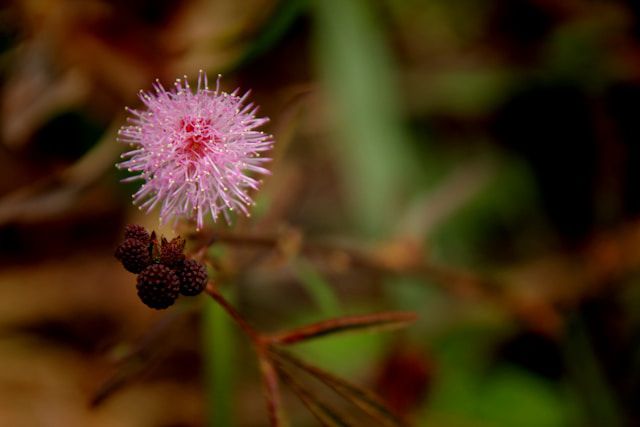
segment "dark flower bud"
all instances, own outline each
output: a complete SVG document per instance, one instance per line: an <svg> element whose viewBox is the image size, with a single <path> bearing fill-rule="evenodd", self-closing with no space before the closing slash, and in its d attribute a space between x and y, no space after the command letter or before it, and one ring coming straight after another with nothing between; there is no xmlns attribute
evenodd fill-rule
<svg viewBox="0 0 640 427"><path fill-rule="evenodd" d="M135 239L145 243L149 242L150 238L149 234L145 228L139 225L130 224L126 226L124 234L125 239Z"/></svg>
<svg viewBox="0 0 640 427"><path fill-rule="evenodd" d="M114 255L122 264L125 269L133 273L139 273L151 264L152 260L150 255L148 243L141 242L140 240L130 238L125 240L122 244L117 247Z"/></svg>
<svg viewBox="0 0 640 427"><path fill-rule="evenodd" d="M160 258L160 263L171 268L177 269L181 267L184 260L185 260L184 249L186 244L185 240L179 237L177 237L168 242L165 238L161 238Z"/></svg>
<svg viewBox="0 0 640 427"><path fill-rule="evenodd" d="M205 288L208 280L208 276L206 268L204 265L192 259L188 259L183 262L182 268L176 271L178 277L180 282L180 294L187 296L195 296L202 292Z"/></svg>
<svg viewBox="0 0 640 427"><path fill-rule="evenodd" d="M153 309L164 309L172 305L179 295L180 286L180 282L175 272L166 266L159 264L154 264L149 266L140 273L137 280L137 294L143 303Z"/></svg>

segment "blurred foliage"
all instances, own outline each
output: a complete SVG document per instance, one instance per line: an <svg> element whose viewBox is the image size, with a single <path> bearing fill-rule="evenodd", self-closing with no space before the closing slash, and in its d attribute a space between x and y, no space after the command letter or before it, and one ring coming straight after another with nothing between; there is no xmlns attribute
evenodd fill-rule
<svg viewBox="0 0 640 427"><path fill-rule="evenodd" d="M235 344L232 330L233 326L232 322L228 319L223 310L212 301L207 301L203 318L203 339L204 353L206 362L204 368L208 383L207 397L208 418L211 425L232 425L233 414L232 409L235 395L234 390L236 367L234 354Z"/></svg>
<svg viewBox="0 0 640 427"><path fill-rule="evenodd" d="M393 66L380 31L364 1L356 0L348 2L333 0L315 2L316 38L319 67L325 79L331 101L327 107L336 120L341 135L336 155L341 160L350 208L358 224L370 234L378 234L390 225L395 209L415 175L413 159L409 151L401 120L399 101L393 77Z"/></svg>
<svg viewBox="0 0 640 427"><path fill-rule="evenodd" d="M158 78L166 82L201 69L224 74L224 90L251 89L276 138L273 167L251 220L238 219L233 227L210 225L223 238L209 249L216 278L254 325L265 331L282 330L334 316L388 310L413 310L421 316L415 326L398 334L349 334L300 344L295 353L318 366L376 390L413 426L640 426L639 270L640 156L640 7L633 1L463 0L251 0L115 1L31 0L1 3L0 10L0 249L0 425L144 425L194 425L263 426L266 419L255 362L231 322L209 301L185 307L179 328L158 328L163 316L137 304L132 278L118 269L111 252L125 222L138 222L158 229L155 216L144 217L129 205L134 186L114 184L124 176L113 168L118 149L112 134L122 123L122 107L136 105L136 92ZM138 355L148 364L96 410L86 405L118 359L138 343L154 343ZM291 426L316 425L284 392ZM159 329L155 341L143 337Z"/></svg>

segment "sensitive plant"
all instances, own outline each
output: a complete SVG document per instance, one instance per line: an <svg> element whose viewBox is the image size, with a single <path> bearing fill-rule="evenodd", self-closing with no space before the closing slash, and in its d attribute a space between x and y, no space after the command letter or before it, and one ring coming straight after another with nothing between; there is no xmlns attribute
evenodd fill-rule
<svg viewBox="0 0 640 427"><path fill-rule="evenodd" d="M266 333L252 326L237 309L227 301L205 267L207 263L214 278L216 273L207 248L218 239L216 229L204 230L205 217L210 216L214 222L221 216L231 223L230 211L238 211L249 217L253 201L250 192L258 190L261 181L256 177L270 173L265 165L270 159L264 155L274 144L273 137L257 130L269 119L256 117L257 107L247 102L248 92L239 97L237 90L229 94L221 90L219 76L214 90L209 89L206 74L200 71L196 89L192 90L186 78L176 80L173 90L167 91L158 80L154 85L155 92L139 92L146 109L127 109L132 115L120 130L118 140L131 146L131 150L121 155L125 160L116 165L134 174L123 181L143 180L141 187L133 196L133 202L148 213L159 207L159 222L176 224L181 220L195 220L195 230L187 234L192 248L185 250L187 242L179 237L169 240L162 237L159 243L156 234L136 225L128 225L124 233L124 240L116 250L115 255L125 269L137 275L137 295L147 307L159 310L170 308L180 295L194 297L204 292L223 308L250 340L257 356L264 386L271 426L283 426L281 398L279 388L280 380L288 385L323 425L330 419L349 418L320 400L298 377L313 376L353 405L354 410L363 411L384 426L402 426L404 421L388 409L376 395L303 361L287 351L286 346L340 332L387 329L406 326L416 320L413 313L395 312L333 318L313 324L276 333ZM93 399L96 404L112 391L110 380ZM283 242L277 239L263 241L277 251Z"/></svg>
<svg viewBox="0 0 640 427"><path fill-rule="evenodd" d="M202 228L206 216L210 215L214 221L221 215L230 220L229 211L238 211L249 216L249 208L254 204L249 191L258 189L261 181L249 174L269 174L264 165L270 159L261 155L272 148L273 138L257 129L269 120L256 116L257 108L251 103L246 103L249 91L240 97L238 89L230 94L220 90L220 75L213 91L209 88L206 74L200 70L196 90L192 91L187 78L177 79L172 90L166 90L158 80L153 84L154 92L140 91L139 97L146 108L139 110L126 107L132 116L128 120L129 124L119 130L119 141L130 145L132 149L121 156L126 160L116 165L135 174L124 181L144 180L142 186L133 196L134 203L149 212L159 205L161 222L177 221L182 218L196 219L197 229Z"/></svg>

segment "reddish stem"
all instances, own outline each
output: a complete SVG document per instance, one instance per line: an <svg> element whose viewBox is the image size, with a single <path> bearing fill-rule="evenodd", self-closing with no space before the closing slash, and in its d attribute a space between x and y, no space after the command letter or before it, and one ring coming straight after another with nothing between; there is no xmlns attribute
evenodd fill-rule
<svg viewBox="0 0 640 427"><path fill-rule="evenodd" d="M259 345L262 341L262 337L223 296L216 288L212 282L210 281L204 291L211 296L230 316L247 335L255 345Z"/></svg>
<svg viewBox="0 0 640 427"><path fill-rule="evenodd" d="M230 316L250 339L254 345L258 356L258 360L263 380L267 403L267 407L270 421L272 427L278 427L282 426L280 415L281 401L278 380L278 375L272 363L268 350L269 341L252 327L242 316L224 297L216 288L212 282L209 282L205 290Z"/></svg>
<svg viewBox="0 0 640 427"><path fill-rule="evenodd" d="M386 329L406 325L413 322L417 319L417 315L412 312L384 312L374 314L354 316L347 316L329 319L271 335L267 337L263 338L273 344L288 345L330 334L338 333L344 331L354 330L359 328L364 329Z"/></svg>
<svg viewBox="0 0 640 427"><path fill-rule="evenodd" d="M282 426L281 413L281 398L279 388L278 374L268 353L265 346L260 346L258 349L258 358L267 402L267 406L270 422L273 427L278 427Z"/></svg>

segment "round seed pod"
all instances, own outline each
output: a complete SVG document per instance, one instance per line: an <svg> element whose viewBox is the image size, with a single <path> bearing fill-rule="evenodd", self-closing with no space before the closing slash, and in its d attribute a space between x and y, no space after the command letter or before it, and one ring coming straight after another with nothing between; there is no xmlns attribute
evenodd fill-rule
<svg viewBox="0 0 640 427"><path fill-rule="evenodd" d="M182 267L178 270L176 272L180 282L180 294L187 296L194 296L200 294L205 289L208 279L207 269L204 265L192 259L188 259L183 262Z"/></svg>
<svg viewBox="0 0 640 427"><path fill-rule="evenodd" d="M139 225L130 224L125 227L125 231L124 233L125 239L135 239L145 243L149 242L150 238L149 234L145 228Z"/></svg>
<svg viewBox="0 0 640 427"><path fill-rule="evenodd" d="M129 238L117 247L114 255L122 264L125 269L133 273L139 273L151 264L152 260L149 251L148 244L136 239Z"/></svg>
<svg viewBox="0 0 640 427"><path fill-rule="evenodd" d="M159 264L152 264L139 274L137 280L137 293L142 302L149 307L155 309L165 309L172 305L179 296L180 286L180 282L175 272L166 266Z"/></svg>

